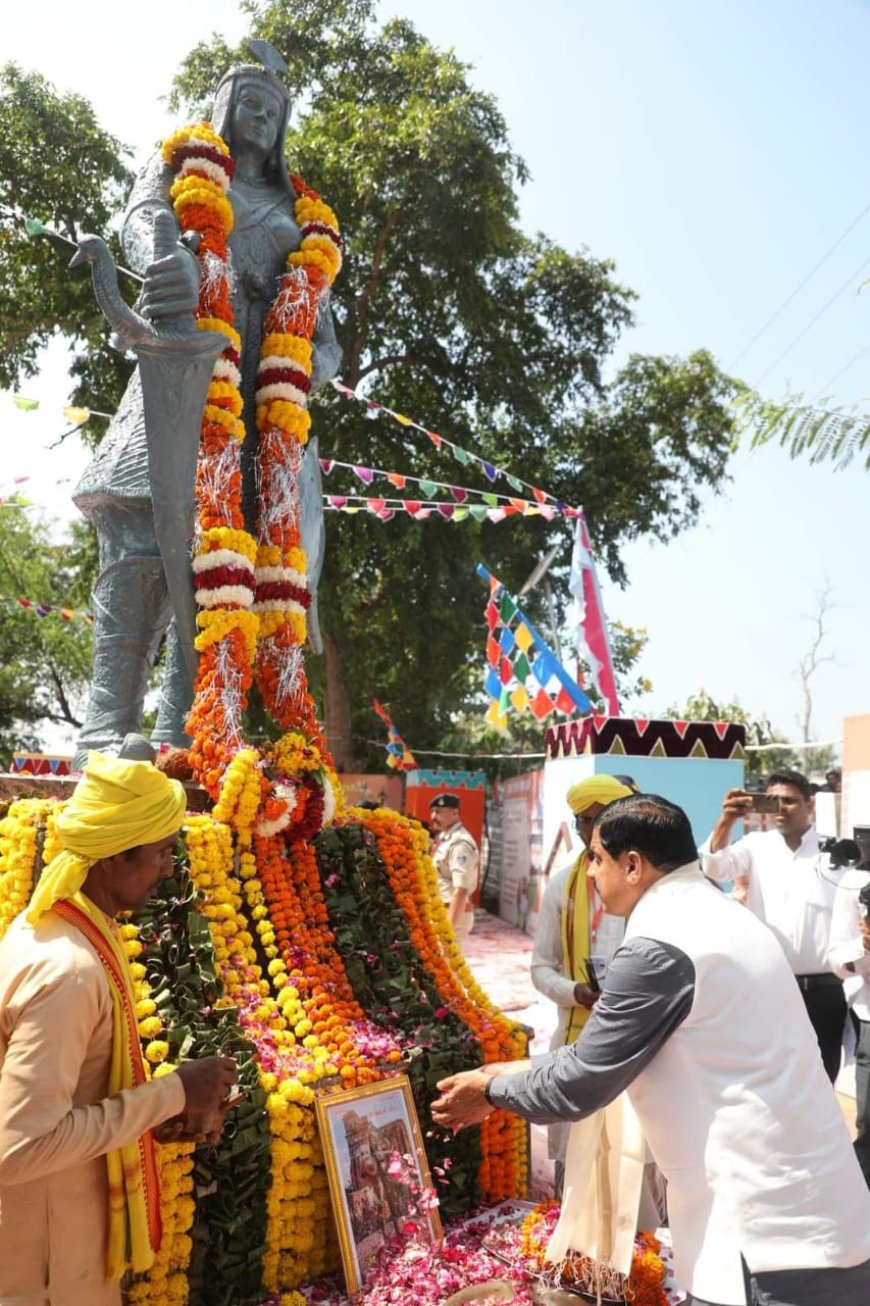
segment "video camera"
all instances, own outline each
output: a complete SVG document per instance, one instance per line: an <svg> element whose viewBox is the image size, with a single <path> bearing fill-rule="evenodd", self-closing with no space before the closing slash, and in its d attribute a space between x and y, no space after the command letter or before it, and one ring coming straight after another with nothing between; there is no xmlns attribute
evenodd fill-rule
<svg viewBox="0 0 870 1306"><path fill-rule="evenodd" d="M830 869L840 869L846 867L855 867L861 862L864 855L861 845L855 839L839 838L832 836L819 836L819 851L828 855Z"/></svg>

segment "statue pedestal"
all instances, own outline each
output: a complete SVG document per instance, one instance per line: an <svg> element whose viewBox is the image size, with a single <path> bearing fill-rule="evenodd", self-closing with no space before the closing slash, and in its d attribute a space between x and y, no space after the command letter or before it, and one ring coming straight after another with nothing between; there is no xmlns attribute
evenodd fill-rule
<svg viewBox="0 0 870 1306"><path fill-rule="evenodd" d="M570 822L564 795L571 786L595 773L630 777L642 792L655 793L681 806L687 812L698 843L707 838L720 812L722 799L727 789L744 785L745 727L728 722L689 722L594 715L549 728L546 738L544 801L544 842L545 860L559 843L553 863L561 866L580 850L579 839Z"/></svg>
<svg viewBox="0 0 870 1306"><path fill-rule="evenodd" d="M0 806L20 798L54 799L60 801L70 797L77 783L77 776L33 775L0 772ZM187 811L205 811L210 809L212 804L208 794L201 786L186 781L184 785L187 795Z"/></svg>

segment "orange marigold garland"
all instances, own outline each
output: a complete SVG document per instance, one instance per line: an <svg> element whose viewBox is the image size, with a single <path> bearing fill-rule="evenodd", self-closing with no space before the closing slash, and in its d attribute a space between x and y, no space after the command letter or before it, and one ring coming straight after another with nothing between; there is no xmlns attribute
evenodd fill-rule
<svg viewBox="0 0 870 1306"><path fill-rule="evenodd" d="M260 620L256 677L265 705L276 723L302 740L285 738L273 751L279 776L271 796L272 806L258 825L258 833L267 836L289 830L295 840L309 837L332 818L341 799L332 762L319 730L305 675L302 650L306 637L306 615L311 598L307 583L307 558L301 546L298 478L310 426L308 404L313 360L312 337L320 304L341 267L341 243L335 213L296 175L291 178L297 197L293 211L301 232L300 249L288 255L287 268L266 321L257 378L256 416L259 439L260 492L258 506L255 610ZM286 740L312 752L297 768L279 755Z"/></svg>
<svg viewBox="0 0 870 1306"><path fill-rule="evenodd" d="M318 310L341 265L341 242L335 213L296 176L291 179L297 196L293 210L302 235L300 248L288 256L286 271L266 321L257 377L256 408L260 486L256 542L244 527L239 447L245 436L240 366L240 340L233 323L231 258L228 243L234 217L229 192L234 166L228 147L206 122L184 128L165 141L162 155L175 177L169 196L182 231L198 233L200 273L199 327L224 333L228 344L216 363L203 414L196 486L198 515L193 558L199 629L196 645L200 658L187 728L192 737L191 766L217 805L216 814L246 838L254 826L263 837L287 831L294 839L308 837L333 818L342 800L332 762L321 736L306 681L302 657L308 608L307 561L300 541L298 475L310 424L306 401L311 385L313 336ZM309 774L264 771L264 758L245 742L242 720L256 659L258 683L267 709L284 730L299 729L320 754L320 765Z"/></svg>
<svg viewBox="0 0 870 1306"><path fill-rule="evenodd" d="M661 1255L662 1245L652 1233L645 1231L637 1235L628 1276L618 1273L609 1263L596 1261L578 1251L571 1251L561 1263L555 1264L547 1260L547 1248L559 1217L560 1204L557 1200L539 1203L523 1220L520 1233L520 1253L525 1266L548 1283L574 1293L596 1294L608 1300L625 1300L636 1306L668 1306L671 1299L665 1287L667 1268Z"/></svg>

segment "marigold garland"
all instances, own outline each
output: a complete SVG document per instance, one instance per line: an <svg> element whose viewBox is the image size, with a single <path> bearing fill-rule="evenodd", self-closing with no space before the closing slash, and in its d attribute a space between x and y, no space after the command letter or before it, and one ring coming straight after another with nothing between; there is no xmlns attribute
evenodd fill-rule
<svg viewBox="0 0 870 1306"><path fill-rule="evenodd" d="M218 815L246 837L256 823L259 834L287 833L298 840L316 832L341 804L333 767L319 734L302 662L308 605L307 565L300 539L297 479L311 421L307 406L312 370L312 341L319 303L341 266L341 242L335 213L297 177L290 178L296 194L294 213L301 232L300 248L292 253L265 325L256 384L259 489L256 543L245 529L238 445L245 439L240 366L240 340L233 324L229 238L234 223L230 189L234 165L227 145L208 123L196 123L167 138L161 155L174 174L169 196L182 231L199 233L201 275L198 326L224 333L228 342L215 366L203 414L196 485L198 517L193 564L200 631L196 644L200 658L188 728L192 737L191 762L195 773L218 805ZM264 774L261 756L245 746L241 721L252 679L255 654L257 679L267 709L284 730L301 729L323 756L316 782L293 773L277 781Z"/></svg>
<svg viewBox="0 0 870 1306"><path fill-rule="evenodd" d="M561 1210L559 1201L548 1201L539 1204L523 1219L520 1236L520 1252L525 1263L532 1272L545 1276L571 1291L593 1292L602 1287L602 1276L634 1306L668 1306L669 1298L664 1288L667 1273L658 1239L649 1231L639 1233L633 1250L631 1267L628 1276L618 1274L604 1263L597 1262L578 1251L571 1251L562 1263L555 1265L547 1260L547 1248Z"/></svg>
<svg viewBox="0 0 870 1306"><path fill-rule="evenodd" d="M427 854L429 838L419 823L383 807L373 812L361 809L349 809L346 815L372 831L395 897L408 922L412 941L442 1000L472 1029L480 1044L485 1062L509 1060L526 1055L526 1037L520 1027L496 1010L473 979L459 949L437 887L437 874ZM481 1128L482 1160L478 1176L482 1196L493 1202L525 1192L527 1175L526 1132L523 1121L512 1114L499 1110L487 1117Z"/></svg>

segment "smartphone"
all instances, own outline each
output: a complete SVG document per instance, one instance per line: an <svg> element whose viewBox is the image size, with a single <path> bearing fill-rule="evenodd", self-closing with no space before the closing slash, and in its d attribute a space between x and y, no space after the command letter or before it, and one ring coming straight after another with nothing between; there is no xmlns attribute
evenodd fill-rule
<svg viewBox="0 0 870 1306"><path fill-rule="evenodd" d="M779 800L777 796L772 794L753 793L752 796L752 809L755 813L762 814L778 814L779 810Z"/></svg>
<svg viewBox="0 0 870 1306"><path fill-rule="evenodd" d="M606 963L604 958L594 956L585 958L585 968L588 984L591 989L596 992L600 992L602 983L604 979L606 971Z"/></svg>

